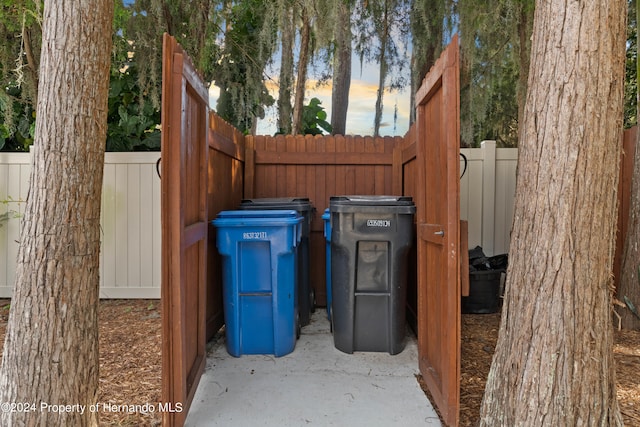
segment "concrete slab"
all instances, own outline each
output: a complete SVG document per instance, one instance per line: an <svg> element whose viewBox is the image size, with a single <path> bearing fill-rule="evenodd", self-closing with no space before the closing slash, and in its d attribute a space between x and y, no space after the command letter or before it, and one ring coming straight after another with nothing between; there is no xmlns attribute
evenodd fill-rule
<svg viewBox="0 0 640 427"><path fill-rule="evenodd" d="M335 349L324 309L318 309L312 316L310 325L304 327L293 353L279 358L265 355L245 355L237 359L227 353L223 335L209 350L206 369L197 391L185 425L194 427L215 426L300 426L304 425L365 427L414 426L441 426L439 418L417 382L417 342L415 336L408 334L405 351L393 356L386 353L359 352L349 355Z"/></svg>

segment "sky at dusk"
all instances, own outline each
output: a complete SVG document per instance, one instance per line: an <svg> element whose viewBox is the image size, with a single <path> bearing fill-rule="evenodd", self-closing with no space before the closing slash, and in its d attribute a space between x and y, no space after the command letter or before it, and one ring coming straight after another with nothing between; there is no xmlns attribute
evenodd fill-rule
<svg viewBox="0 0 640 427"><path fill-rule="evenodd" d="M354 64L353 69L348 108L346 133L354 135L372 135L373 133L378 75L377 64L364 64L361 74L359 64ZM410 108L409 87L402 91L386 92L383 101L383 116L380 131L381 136L402 136L407 132L409 125L409 112ZM331 115L331 88L330 84L317 87L317 80L308 80L304 103L308 104L310 99L314 97L319 99L327 114L329 123ZM267 109L265 118L259 121L257 133L263 135L273 135L277 129L277 110L275 105ZM267 86L272 96L277 100L278 94L277 81L268 81ZM218 88L212 85L211 92L211 105L214 110L218 94ZM397 104L397 122L394 125L394 112ZM278 76L277 71L268 74Z"/></svg>

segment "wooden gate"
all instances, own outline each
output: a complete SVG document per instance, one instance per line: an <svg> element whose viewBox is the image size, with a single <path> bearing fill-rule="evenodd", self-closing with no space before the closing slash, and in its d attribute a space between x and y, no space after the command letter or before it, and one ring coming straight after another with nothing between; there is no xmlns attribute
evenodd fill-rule
<svg viewBox="0 0 640 427"><path fill-rule="evenodd" d="M207 256L207 204L208 154L207 133L209 116L208 105L208 92L187 56L172 37L165 35L163 41L162 150L161 185L162 217L162 382L163 426L183 425L205 365L205 327Z"/></svg>
<svg viewBox="0 0 640 427"><path fill-rule="evenodd" d="M458 39L455 35L452 41L427 75L416 95L417 113L417 154L419 187L425 190L417 196L418 333L419 369L446 424L452 426L459 424L460 345L460 280L459 179L459 56Z"/></svg>

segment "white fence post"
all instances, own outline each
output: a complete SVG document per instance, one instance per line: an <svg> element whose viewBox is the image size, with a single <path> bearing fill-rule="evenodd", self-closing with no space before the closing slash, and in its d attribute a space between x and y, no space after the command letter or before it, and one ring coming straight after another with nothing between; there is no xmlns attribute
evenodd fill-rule
<svg viewBox="0 0 640 427"><path fill-rule="evenodd" d="M483 170L482 177L482 186L483 190L482 205L482 247L485 254L490 255L494 255L495 243L495 199L496 177L496 141L484 141L481 143L482 157L483 158L482 165Z"/></svg>

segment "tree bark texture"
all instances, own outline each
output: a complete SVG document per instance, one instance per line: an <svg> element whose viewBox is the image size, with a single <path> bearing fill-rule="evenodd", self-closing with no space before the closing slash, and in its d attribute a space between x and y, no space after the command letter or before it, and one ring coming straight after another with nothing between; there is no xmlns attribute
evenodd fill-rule
<svg viewBox="0 0 640 427"><path fill-rule="evenodd" d="M284 134L290 134L292 130L292 117L291 90L293 82L293 48L295 36L295 26L293 20L293 6L282 11L282 24L281 43L282 49L280 73L279 86L279 94L277 103L278 109L278 131Z"/></svg>
<svg viewBox="0 0 640 427"><path fill-rule="evenodd" d="M625 0L597 1L546 0L536 2L531 62L524 120L520 133L516 199L505 297L499 336L481 410L481 426L594 426L623 425L616 398L611 314L612 288L612 261L615 248L616 202L622 119L626 23L626 4Z"/></svg>
<svg viewBox="0 0 640 427"><path fill-rule="evenodd" d="M331 118L332 134L337 135L344 135L346 131L346 125L351 75L352 34L351 33L351 10L349 4L344 1L339 1L338 7L339 9L335 31L335 48L333 64L333 76Z"/></svg>
<svg viewBox="0 0 640 427"><path fill-rule="evenodd" d="M307 7L303 5L301 10L302 16L302 23L300 39L300 50L298 64L297 76L295 88L292 130L293 135L300 134L302 130L302 122L307 72L310 54L311 21Z"/></svg>
<svg viewBox="0 0 640 427"><path fill-rule="evenodd" d="M389 31L389 17L388 2L385 0L381 26L383 26L379 35L380 39L380 49L378 58L379 64L379 78L375 108L374 125L374 137L378 137L380 134L380 128L382 120L383 108L383 102L385 85L388 69L387 58L386 54L390 36Z"/></svg>
<svg viewBox="0 0 640 427"><path fill-rule="evenodd" d="M518 123L524 123L524 108L526 100L526 94L528 77L528 73L530 66L530 45L531 21L532 14L531 9L528 5L528 2L524 1L520 3L519 17L520 16L517 29L518 37L518 48L519 68L517 90L518 118Z"/></svg>
<svg viewBox="0 0 640 427"><path fill-rule="evenodd" d="M96 403L98 390L98 337L97 310L99 290L100 209L106 126L113 11L113 0L51 0L45 2L34 159L24 217L22 221L21 240L17 263L16 279L0 372L0 403L15 411L1 411L0 426L76 426L97 425L97 413L89 410L89 405ZM56 405L73 405L65 411Z"/></svg>

